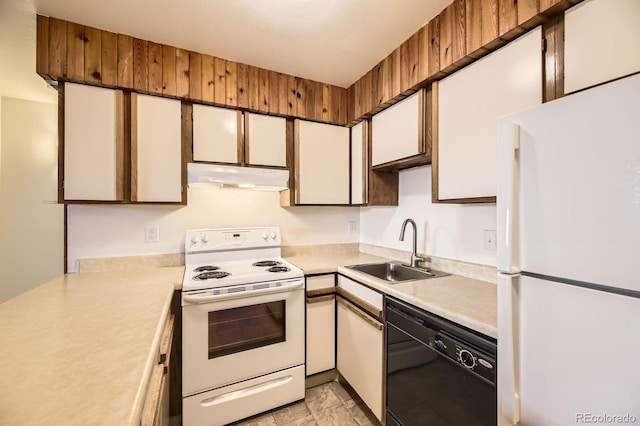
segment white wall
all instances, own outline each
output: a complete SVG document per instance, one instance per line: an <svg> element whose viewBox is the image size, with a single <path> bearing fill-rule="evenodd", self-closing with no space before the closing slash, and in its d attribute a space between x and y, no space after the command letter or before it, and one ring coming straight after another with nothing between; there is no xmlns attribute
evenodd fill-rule
<svg viewBox="0 0 640 426"><path fill-rule="evenodd" d="M57 204L57 105L3 97L1 101L0 190L0 302L33 288L63 273L63 206Z"/></svg>
<svg viewBox="0 0 640 426"><path fill-rule="evenodd" d="M410 251L412 247L412 230L408 229L405 235L405 241L398 241L402 223L406 218L414 219L418 227L418 252L441 257L488 265L496 266L496 252L483 250L483 230L496 230L496 204L465 205L431 204L431 166L410 169L400 172L399 207L374 207L362 208L360 215L360 241L363 243Z"/></svg>
<svg viewBox="0 0 640 426"><path fill-rule="evenodd" d="M348 233L348 222L359 222L359 209L351 207L279 207L279 193L226 188L222 189L189 189L187 206L131 205L127 206L83 205L70 205L68 211L68 270L77 271L76 259L88 258L169 253L184 252L184 234L187 229L276 225L281 228L283 245L299 245L345 243L358 243L358 233ZM144 227L150 225L159 225L160 242L154 243L144 243Z"/></svg>

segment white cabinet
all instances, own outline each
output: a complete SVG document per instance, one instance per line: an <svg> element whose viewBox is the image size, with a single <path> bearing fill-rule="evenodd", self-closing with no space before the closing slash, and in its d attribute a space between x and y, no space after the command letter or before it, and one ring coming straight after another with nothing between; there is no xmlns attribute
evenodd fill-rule
<svg viewBox="0 0 640 426"><path fill-rule="evenodd" d="M194 104L193 109L193 161L240 164L242 159L242 134L240 126L242 112L230 109Z"/></svg>
<svg viewBox="0 0 640 426"><path fill-rule="evenodd" d="M64 157L63 200L123 201L124 175L123 169L124 163L124 130L123 126L124 114L124 104L122 91L71 83L64 83L64 139L63 143Z"/></svg>
<svg viewBox="0 0 640 426"><path fill-rule="evenodd" d="M367 162L366 159L366 121L363 121L351 127L351 204L362 204L366 203Z"/></svg>
<svg viewBox="0 0 640 426"><path fill-rule="evenodd" d="M307 298L306 355L306 374L307 376L335 368L335 295L330 295Z"/></svg>
<svg viewBox="0 0 640 426"><path fill-rule="evenodd" d="M295 181L296 189L295 194L296 204L349 204L350 176L349 164L350 152L349 129L345 127L299 120L295 120L295 127L295 170L296 176Z"/></svg>
<svg viewBox="0 0 640 426"><path fill-rule="evenodd" d="M286 118L244 112L244 148L245 162L250 165L281 167L285 169L287 157L286 142L287 138L286 129Z"/></svg>
<svg viewBox="0 0 640 426"><path fill-rule="evenodd" d="M432 178L434 201L467 202L472 200L495 201L497 164L496 157L497 119L503 115L540 104L542 100L542 68L541 29L537 28L498 50L442 80L436 85L439 94L437 127L433 150Z"/></svg>
<svg viewBox="0 0 640 426"><path fill-rule="evenodd" d="M131 93L131 201L146 202L182 202L182 168L181 105L180 101L171 99Z"/></svg>
<svg viewBox="0 0 640 426"><path fill-rule="evenodd" d="M564 79L565 93L569 93L640 71L640 0L593 0L582 2L565 12Z"/></svg>
<svg viewBox="0 0 640 426"><path fill-rule="evenodd" d="M423 89L373 116L372 121L372 139L371 154L373 167L400 160L426 154L425 115L425 93Z"/></svg>
<svg viewBox="0 0 640 426"><path fill-rule="evenodd" d="M337 368L340 373L358 394L378 419L382 421L383 409L383 359L384 337L383 324L370 316L353 304L340 297L339 296L337 312Z"/></svg>

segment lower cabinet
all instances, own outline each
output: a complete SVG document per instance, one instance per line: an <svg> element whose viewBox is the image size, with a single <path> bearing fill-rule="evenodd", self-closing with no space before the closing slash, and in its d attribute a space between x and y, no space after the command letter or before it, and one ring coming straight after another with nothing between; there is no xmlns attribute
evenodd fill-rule
<svg viewBox="0 0 640 426"><path fill-rule="evenodd" d="M383 368L384 328L383 324L375 319L352 303L338 296L337 313L337 368L340 373L357 393L378 419L382 422L383 408Z"/></svg>
<svg viewBox="0 0 640 426"><path fill-rule="evenodd" d="M157 364L153 367L147 389L147 393L142 411L140 424L143 426L169 426L169 396L170 392L169 385L170 381L169 376L170 355L173 342L173 337L175 322L175 315L170 315L166 322L161 341L158 355Z"/></svg>
<svg viewBox="0 0 640 426"><path fill-rule="evenodd" d="M306 331L307 335L306 354L306 376L330 370L335 368L335 296L332 294L326 296L310 297L307 298L307 316Z"/></svg>

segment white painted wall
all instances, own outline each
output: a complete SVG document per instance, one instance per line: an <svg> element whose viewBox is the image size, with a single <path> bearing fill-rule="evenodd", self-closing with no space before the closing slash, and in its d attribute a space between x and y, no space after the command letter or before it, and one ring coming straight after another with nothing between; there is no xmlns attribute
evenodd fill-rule
<svg viewBox="0 0 640 426"><path fill-rule="evenodd" d="M362 208L360 215L360 242L375 245L409 251L412 247L412 230L406 230L405 241L398 241L402 223L406 218L414 219L418 227L418 252L441 257L481 264L496 266L496 252L483 250L483 230L496 230L496 204L467 205L431 204L431 166L426 166L400 171L399 203L398 207L374 207Z"/></svg>
<svg viewBox="0 0 640 426"><path fill-rule="evenodd" d="M281 228L283 245L302 245L358 242L358 233L348 233L348 222L359 222L359 209L350 207L279 207L279 193L226 188L222 189L189 189L188 206L130 205L70 205L68 211L68 268L70 272L77 271L76 259L84 258L173 253L184 252L184 235L186 229L275 225ZM160 242L154 243L144 243L144 227L150 225L159 225Z"/></svg>
<svg viewBox="0 0 640 426"><path fill-rule="evenodd" d="M62 274L64 265L63 238L63 206L57 204L57 105L11 98L1 97L0 185L0 303Z"/></svg>

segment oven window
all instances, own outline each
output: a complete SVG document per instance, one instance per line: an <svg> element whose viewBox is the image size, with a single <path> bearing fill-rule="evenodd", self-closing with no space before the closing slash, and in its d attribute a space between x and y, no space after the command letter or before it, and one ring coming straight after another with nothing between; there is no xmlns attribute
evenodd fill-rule
<svg viewBox="0 0 640 426"><path fill-rule="evenodd" d="M285 319L285 300L208 312L208 358L210 359L281 342L285 341L286 334Z"/></svg>

